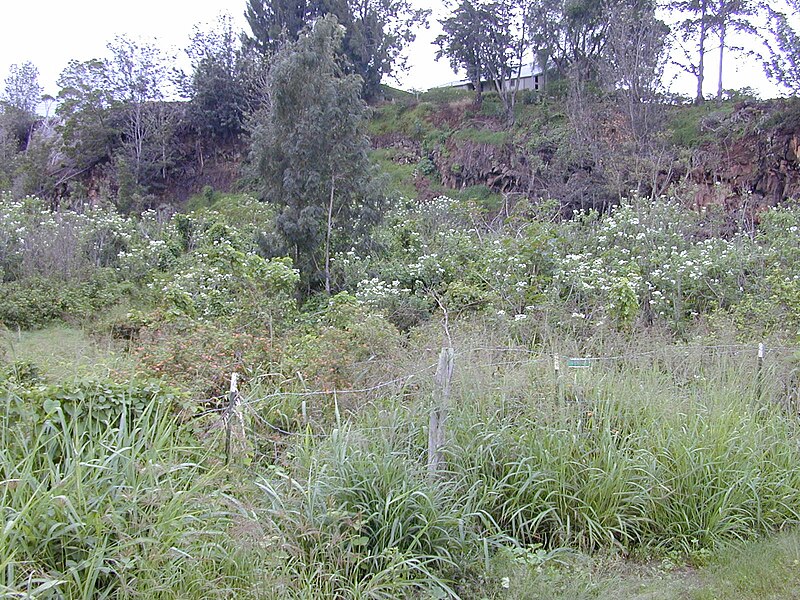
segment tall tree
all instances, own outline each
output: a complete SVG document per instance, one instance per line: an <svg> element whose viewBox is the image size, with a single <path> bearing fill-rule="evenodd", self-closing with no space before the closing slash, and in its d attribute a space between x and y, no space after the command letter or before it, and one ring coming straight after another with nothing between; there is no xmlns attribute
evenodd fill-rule
<svg viewBox="0 0 800 600"><path fill-rule="evenodd" d="M343 43L344 52L353 66L354 72L363 78L363 97L368 100L373 100L381 95L380 85L385 77L391 77L399 71L403 71L406 66L405 48L416 38L416 30L427 25L430 10L415 8L409 0L349 0L345 2L334 0L324 7L324 12L336 15L340 22L346 28Z"/></svg>
<svg viewBox="0 0 800 600"><path fill-rule="evenodd" d="M193 68L188 83L188 92L190 99L190 116L195 126L203 134L214 139L226 141L236 138L243 131L245 114L248 106L247 74L246 61L230 14L219 18L214 28L205 31L195 27L190 46L185 50Z"/></svg>
<svg viewBox="0 0 800 600"><path fill-rule="evenodd" d="M711 0L678 0L669 7L678 14L680 19L677 26L682 44L681 49L684 56L684 61L676 61L677 65L696 78L695 104L701 104L704 100L705 65L708 38L712 23L713 12Z"/></svg>
<svg viewBox="0 0 800 600"><path fill-rule="evenodd" d="M652 119L658 110L657 101L661 90L667 54L667 39L671 29L656 15L656 3L642 2L638 9L621 12L610 24L607 33L606 55L600 68L605 88L621 99L631 133L637 146L644 145L659 126Z"/></svg>
<svg viewBox="0 0 800 600"><path fill-rule="evenodd" d="M42 88L38 80L39 73L37 68L32 62L26 62L21 65L12 64L9 70L9 74L5 80L5 87L0 99L9 106L28 114L34 114L42 98Z"/></svg>
<svg viewBox="0 0 800 600"><path fill-rule="evenodd" d="M561 76L572 76L586 82L597 77L600 58L604 52L607 40L607 31L611 23L636 0L532 0L528 9L528 26L531 32L531 42L534 52L544 64L552 63Z"/></svg>
<svg viewBox="0 0 800 600"><path fill-rule="evenodd" d="M38 69L30 62L26 62L21 65L14 64L10 67L3 91L0 95L0 108L3 118L3 128L16 139L20 149L26 148L30 141L37 119L36 110L42 99L42 89L38 80Z"/></svg>
<svg viewBox="0 0 800 600"><path fill-rule="evenodd" d="M172 91L171 66L175 59L167 55L154 44L143 41L137 41L124 36L119 36L107 46L111 56L107 64L110 89L115 98L122 106L125 117L122 136L124 153L120 158L119 166L135 187L152 183L159 173L163 176L170 158L169 141L177 122L175 111L165 101Z"/></svg>
<svg viewBox="0 0 800 600"><path fill-rule="evenodd" d="M113 109L117 101L114 92L111 88L107 62L98 58L82 62L71 60L59 76L57 83L60 88L56 112L61 122L59 129L63 140L64 150L71 162L73 176L111 158L115 149L119 143L120 127L116 121Z"/></svg>
<svg viewBox="0 0 800 600"><path fill-rule="evenodd" d="M391 76L405 66L404 49L415 39L416 29L426 25L430 10L414 8L409 0L249 0L245 15L251 30L250 43L260 48L265 52L274 52L283 42L296 40L305 26L310 26L314 20L328 14L334 15L345 30L341 51L348 58L353 72L361 76L363 81L363 97L369 100L380 96L380 84L385 76Z"/></svg>
<svg viewBox="0 0 800 600"><path fill-rule="evenodd" d="M464 70L475 92L475 106L482 105L482 81L486 74L486 49L491 36L486 34L488 30L498 25L495 14L488 5L483 5L473 0L462 0L449 16L440 21L443 33L436 38L435 43L440 47L435 56L437 60L447 57L454 72ZM506 65L499 65L500 70Z"/></svg>
<svg viewBox="0 0 800 600"><path fill-rule="evenodd" d="M513 0L461 0L449 17L441 21L443 32L434 42L440 47L435 58L447 57L453 70L465 70L476 94L475 103L480 106L482 99L482 81L487 82L499 95L509 120L513 119L515 99L520 79L512 77L522 68L523 56L528 44L526 33L525 8Z"/></svg>
<svg viewBox="0 0 800 600"><path fill-rule="evenodd" d="M760 3L756 0L713 0L711 23L711 29L719 41L719 57L716 98L718 102L722 100L723 92L723 67L726 51L745 52L744 47L730 45L730 33L736 33L743 34L762 39L759 29L754 23L754 19L759 15ZM752 50L746 52L753 54Z"/></svg>
<svg viewBox="0 0 800 600"><path fill-rule="evenodd" d="M270 54L276 52L283 42L297 40L302 30L315 18L320 15L318 0L248 0L245 15L251 32L249 36L245 34L244 39L249 45L258 48L263 54Z"/></svg>
<svg viewBox="0 0 800 600"><path fill-rule="evenodd" d="M781 4L768 5L768 27L770 38L767 44L769 52L769 57L764 63L764 68L768 76L774 81L796 95L800 94L800 0L787 0Z"/></svg>
<svg viewBox="0 0 800 600"><path fill-rule="evenodd" d="M359 76L345 73L341 60L337 56L345 32L334 16L327 16L316 21L312 29L293 43L285 46L275 56L269 77L267 105L254 116L250 159L261 186L261 198L278 206L277 229L309 286L321 281L330 292L330 257L338 239L346 243L379 218L381 197L375 193L367 153L369 144L365 131L368 107L360 97L361 81Z"/></svg>

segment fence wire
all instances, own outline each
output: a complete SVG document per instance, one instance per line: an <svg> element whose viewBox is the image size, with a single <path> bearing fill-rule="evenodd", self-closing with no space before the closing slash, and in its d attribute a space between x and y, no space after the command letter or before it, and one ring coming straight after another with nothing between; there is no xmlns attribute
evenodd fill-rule
<svg viewBox="0 0 800 600"><path fill-rule="evenodd" d="M760 376L763 364L759 360L759 346L752 344L712 344L702 345L670 346L649 350L597 356L574 356L567 354L545 354L541 351L518 347L479 346L455 351L457 367L473 369L497 369L509 367L534 367L540 369L545 364L545 374L549 369L557 377L573 371L577 374L581 369L591 369L593 365L631 363L640 366L643 358L653 364L660 360L681 360L685 366L696 366L705 353L710 362L746 356L752 357L752 364L746 361L740 366L757 370ZM309 437L317 439L329 437L332 432L318 431L319 424L313 424L304 416L304 431L293 431L269 421L260 410L267 401L290 397L304 399L318 397L331 398L336 406L338 424L338 398L350 395L367 395L382 391L399 391L416 381L433 383L433 373L438 364L433 363L406 374L371 385L356 388L311 390L286 390L277 389L271 393L249 397L238 395L235 400L238 410L242 411L257 425L286 438ZM800 380L800 367L789 364L785 359L793 355L800 356L800 346L764 346L761 358L773 357L768 366L773 374L778 367L791 378ZM360 433L378 432L382 434L399 431L397 426L358 427ZM216 414L224 415L229 406L220 406L208 410L201 414ZM490 359L496 356L498 360L480 361L475 359L482 354L488 354ZM209 400L219 401L230 397L228 393ZM774 364L775 359L784 358L782 364ZM504 357L521 356L507 361ZM283 385L291 380L284 380Z"/></svg>

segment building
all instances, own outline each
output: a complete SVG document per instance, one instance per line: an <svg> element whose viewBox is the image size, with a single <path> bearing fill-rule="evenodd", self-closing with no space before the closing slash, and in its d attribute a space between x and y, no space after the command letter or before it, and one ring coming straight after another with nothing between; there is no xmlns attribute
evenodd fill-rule
<svg viewBox="0 0 800 600"><path fill-rule="evenodd" d="M504 82L505 88L513 88L518 80L519 90L531 90L538 91L544 88L544 76L542 71L539 67L534 68L530 63L514 69L512 77ZM475 90L472 82L468 80L460 80L443 85L439 87L450 87L458 89ZM481 91L496 91L494 82L487 80L481 80Z"/></svg>

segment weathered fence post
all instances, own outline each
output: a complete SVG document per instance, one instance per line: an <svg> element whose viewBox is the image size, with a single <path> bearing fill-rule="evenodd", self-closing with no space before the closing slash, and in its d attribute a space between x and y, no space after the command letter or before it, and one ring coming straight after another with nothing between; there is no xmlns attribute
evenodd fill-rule
<svg viewBox="0 0 800 600"><path fill-rule="evenodd" d="M558 354L553 354L553 370L554 392L555 399L557 404L560 404L562 399L561 383L560 364L560 358Z"/></svg>
<svg viewBox="0 0 800 600"><path fill-rule="evenodd" d="M428 467L429 475L433 476L444 467L444 456L442 451L445 441L445 430L451 385L451 381L454 367L454 350L451 346L441 349L435 377L435 388L433 394L433 403L430 415L428 442Z"/></svg>
<svg viewBox="0 0 800 600"><path fill-rule="evenodd" d="M231 376L230 388L228 397L229 403L224 414L224 422L226 430L225 446L226 464L230 463L232 455L232 441L234 422L236 420L238 425L236 434L243 446L244 442L244 423L240 409L240 402L241 398L238 391L238 373L234 372Z"/></svg>

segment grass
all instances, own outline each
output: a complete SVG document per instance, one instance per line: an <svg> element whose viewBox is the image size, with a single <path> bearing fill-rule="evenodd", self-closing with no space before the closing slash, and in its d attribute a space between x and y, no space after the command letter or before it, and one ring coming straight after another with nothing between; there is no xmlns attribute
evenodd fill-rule
<svg viewBox="0 0 800 600"><path fill-rule="evenodd" d="M5 362L9 364L16 362L35 364L44 377L57 381L83 376L98 377L107 377L113 374L122 377L130 377L135 369L135 363L119 344L111 338L94 337L84 330L63 326L55 326L39 330L17 332L9 330L0 331L0 363Z"/></svg>
<svg viewBox="0 0 800 600"><path fill-rule="evenodd" d="M387 186L389 190L402 197L411 198L415 197L417 193L414 184L414 174L417 169L417 164L413 163L399 164L393 160L393 152L389 149L377 149L370 152L371 159L379 165L381 172L387 180Z"/></svg>
<svg viewBox="0 0 800 600"><path fill-rule="evenodd" d="M390 388L306 427L299 412L281 424L289 433L248 425L249 449L226 468L221 460L222 438L212 416L183 424L164 396L155 391L151 401L132 413L125 396L110 408L89 396L74 401L82 410L68 413L63 391L24 391L19 383L4 382L0 435L0 504L6 526L0 534L0 587L6 595L75 598L113 597L394 598L690 598L796 598L800 585L795 572L800 556L800 537L792 530L800 515L800 449L796 422L768 398L780 388L768 386L757 400L748 356L729 354L705 355L702 349L661 347L640 358L566 372L558 390L552 379L551 361L511 360L503 348L466 351L472 346L488 346L492 333L454 325L452 334L458 349L446 444L447 473L432 479L425 469L427 415L433 382L427 376L393 393ZM108 349L75 330L53 329L14 337L14 351L42 364L51 377L64 377L92 361L100 365ZM246 422L269 413L254 402L245 415ZM423 351L403 368L432 362ZM437 346L418 337L413 341L421 348ZM97 378L107 375L107 366L92 371Z"/></svg>
<svg viewBox="0 0 800 600"><path fill-rule="evenodd" d="M110 423L102 424L89 417L70 416L58 406L34 407L18 403L14 385L6 384L2 390L4 400L0 432L0 513L5 526L0 533L0 589L5 597L74 598L161 598L237 594L241 576L248 569L226 531L235 516L217 472L208 468L204 450L189 445L169 406L156 396L134 419L124 410ZM89 416L93 407L83 406Z"/></svg>
<svg viewBox="0 0 800 600"><path fill-rule="evenodd" d="M508 131L496 131L489 129L467 128L461 128L453 134L456 139L470 141L477 144L483 144L497 146L504 146L511 138L511 133Z"/></svg>
<svg viewBox="0 0 800 600"><path fill-rule="evenodd" d="M671 133L671 140L673 144L680 147L693 148L705 142L712 142L715 138L714 132L708 129L704 130L704 121L711 119L712 123L716 119L726 116L733 110L733 102L727 102L720 105L709 102L698 106L687 107L683 106L674 109L669 126Z"/></svg>

